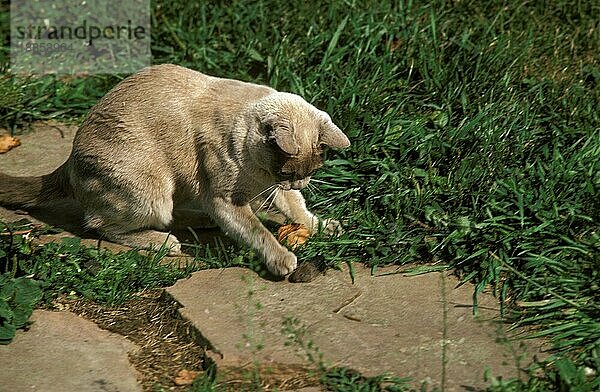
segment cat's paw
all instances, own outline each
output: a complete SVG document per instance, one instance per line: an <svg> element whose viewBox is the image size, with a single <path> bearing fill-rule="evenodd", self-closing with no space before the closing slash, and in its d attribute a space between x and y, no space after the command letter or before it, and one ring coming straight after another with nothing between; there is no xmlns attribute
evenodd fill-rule
<svg viewBox="0 0 600 392"><path fill-rule="evenodd" d="M164 245L169 248L168 256L179 256L183 255L183 253L181 249L181 244L179 241L175 240L176 241L169 241Z"/></svg>
<svg viewBox="0 0 600 392"><path fill-rule="evenodd" d="M291 252L287 251L286 252L275 257L271 257L265 262L266 266L271 273L278 276L283 276L287 275L291 273L296 269L297 265L297 258L295 254Z"/></svg>
<svg viewBox="0 0 600 392"><path fill-rule="evenodd" d="M342 235L344 231L340 222L336 220L330 219L325 219L320 222L323 232L328 235L333 236L338 236Z"/></svg>

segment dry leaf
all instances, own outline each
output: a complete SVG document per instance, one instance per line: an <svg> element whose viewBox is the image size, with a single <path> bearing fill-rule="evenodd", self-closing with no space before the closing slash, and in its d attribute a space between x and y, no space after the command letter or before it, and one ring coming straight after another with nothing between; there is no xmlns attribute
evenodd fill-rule
<svg viewBox="0 0 600 392"><path fill-rule="evenodd" d="M309 230L302 224L295 223L281 226L278 230L278 239L282 244L286 244L293 249L306 242L310 236Z"/></svg>
<svg viewBox="0 0 600 392"><path fill-rule="evenodd" d="M194 371L183 369L178 372L178 373L174 381L176 385L180 386L185 385L189 385L193 383L194 379L198 376L199 372L198 371Z"/></svg>
<svg viewBox="0 0 600 392"><path fill-rule="evenodd" d="M0 153L5 153L12 149L13 148L19 146L21 143L19 139L7 134L2 134L4 135L0 135Z"/></svg>

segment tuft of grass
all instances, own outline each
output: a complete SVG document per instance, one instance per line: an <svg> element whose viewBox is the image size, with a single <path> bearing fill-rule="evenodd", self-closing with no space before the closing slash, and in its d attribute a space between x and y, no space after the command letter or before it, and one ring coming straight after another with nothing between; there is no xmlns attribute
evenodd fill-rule
<svg viewBox="0 0 600 392"><path fill-rule="evenodd" d="M149 289L171 285L178 279L188 276L193 266L189 266L183 269L160 262L169 250L163 249L154 253L143 254L134 250L115 254L105 249L100 249L83 246L79 238L63 238L61 243L49 243L42 246L34 246L30 237L35 235L29 226L9 227L12 233L26 227L26 234L0 235L0 274L10 282L16 276L26 277L36 283L43 291L42 301L48 302L60 295L64 295L87 298L98 303L113 305L121 304L138 292ZM0 225L0 233L5 234L9 233L7 225Z"/></svg>
<svg viewBox="0 0 600 392"><path fill-rule="evenodd" d="M31 122L35 120L45 120L56 119L64 121L72 121L81 119L94 104L115 84L123 77L116 76L97 76L90 78L70 78L59 79L51 75L39 77L18 77L5 75L0 77L0 126L9 129L12 133L20 132Z"/></svg>
<svg viewBox="0 0 600 392"><path fill-rule="evenodd" d="M37 281L22 277L15 278L8 275L0 275L0 345L11 343L17 329L25 327L29 324L28 320L32 313L34 307L39 301L42 295L42 291ZM2 255L0 250L0 257Z"/></svg>
<svg viewBox="0 0 600 392"><path fill-rule="evenodd" d="M500 378L496 378L486 375L486 379L491 384L486 390L490 392L521 392L558 391L587 392L597 391L600 386L600 378L591 376L590 373L590 368L576 364L571 360L567 358L561 358L549 366L542 367L536 366L531 369L526 380L516 379L504 380Z"/></svg>
<svg viewBox="0 0 600 392"><path fill-rule="evenodd" d="M320 384L329 391L344 392L397 392L409 390L411 378L401 378L386 374L369 377L364 376L359 372L343 366L332 366L328 365L321 350L314 343L307 332L307 327L301 324L298 319L292 317L288 317L283 320L281 333L286 337L286 346L300 351L300 355L304 357L314 368L319 377Z"/></svg>

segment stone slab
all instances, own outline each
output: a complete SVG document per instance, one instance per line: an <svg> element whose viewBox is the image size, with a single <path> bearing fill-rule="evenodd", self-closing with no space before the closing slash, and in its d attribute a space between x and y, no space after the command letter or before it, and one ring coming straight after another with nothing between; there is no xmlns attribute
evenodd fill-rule
<svg viewBox="0 0 600 392"><path fill-rule="evenodd" d="M286 317L295 317L305 330L305 339L314 342L330 366L347 366L366 375L375 375L387 372L400 377L412 377L418 385L425 383L433 387L441 387L443 377L446 392L484 387L483 374L488 367L494 376L513 377L520 376L516 356L524 353L527 358L519 365L523 365L540 349L537 345L521 347L520 343L507 341L504 326L493 320L499 314L496 302L491 295L479 295L479 316L475 318L472 311L472 285L457 286L459 281L447 272L410 276L395 272L395 268L378 269L378 276L371 276L369 269L356 266L356 279L353 285L347 270L331 271L310 283L300 284L266 281L250 271L240 268L200 271L166 290L183 305L181 314L190 320L223 358L219 361L223 366L243 365L252 361L264 363L307 364L297 348L286 346L281 326Z"/></svg>
<svg viewBox="0 0 600 392"><path fill-rule="evenodd" d="M31 125L31 129L22 135L16 136L21 140L21 145L4 154L0 154L0 171L6 174L14 176L40 176L51 172L65 162L71 151L73 139L77 129L77 125L68 125L52 122L36 122ZM0 134L9 132L0 129Z"/></svg>
<svg viewBox="0 0 600 392"><path fill-rule="evenodd" d="M33 323L28 331L18 331L11 344L0 347L0 392L24 392L28 391L59 392L71 391L86 392L131 392L143 390L136 380L136 372L128 360L128 353L137 349L135 345L121 336L102 330L93 323L68 312L55 312L35 310L31 319Z"/></svg>

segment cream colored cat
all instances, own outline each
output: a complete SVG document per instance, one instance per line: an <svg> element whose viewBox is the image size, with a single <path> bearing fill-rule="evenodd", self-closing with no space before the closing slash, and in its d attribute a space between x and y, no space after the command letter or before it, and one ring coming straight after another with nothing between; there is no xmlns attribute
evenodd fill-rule
<svg viewBox="0 0 600 392"><path fill-rule="evenodd" d="M169 227L175 213L195 216L200 224L209 218L229 235L255 248L272 274L283 275L291 273L297 266L296 256L280 244L253 213L249 203L277 188L274 204L292 221L303 224L314 232L321 225L331 232L340 230L339 223L331 220L321 221L307 210L304 199L299 190L307 185L313 172L322 165L323 147L346 148L351 143L325 112L318 110L297 95L279 92L264 86L208 76L179 66L165 64L144 69L119 83L94 106L77 132L69 159L53 173L40 177L11 177L0 173L0 204L23 207L39 206L55 198L70 197L79 202L84 211L85 225L100 232L107 239L127 245L145 248L157 247L166 243L174 254L181 250L178 238L161 231Z"/></svg>

